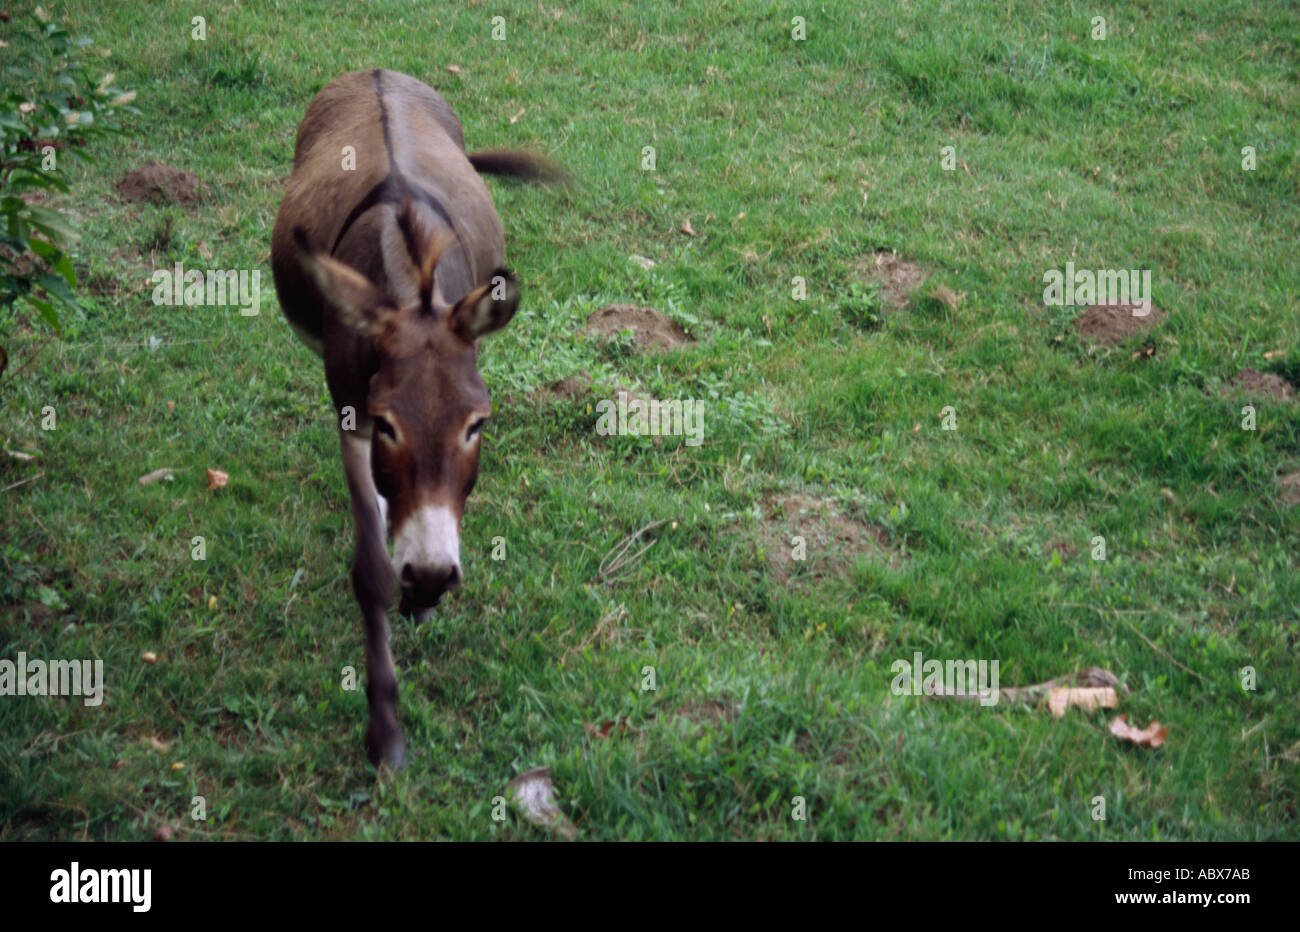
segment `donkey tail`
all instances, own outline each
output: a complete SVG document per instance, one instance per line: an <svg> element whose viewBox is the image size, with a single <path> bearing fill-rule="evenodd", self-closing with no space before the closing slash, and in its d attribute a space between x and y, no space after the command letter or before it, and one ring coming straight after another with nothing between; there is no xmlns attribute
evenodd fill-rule
<svg viewBox="0 0 1300 932"><path fill-rule="evenodd" d="M483 150L468 154L469 161L479 173L519 178L527 181L539 183L555 183L568 181L568 174L558 164L542 156L515 150Z"/></svg>

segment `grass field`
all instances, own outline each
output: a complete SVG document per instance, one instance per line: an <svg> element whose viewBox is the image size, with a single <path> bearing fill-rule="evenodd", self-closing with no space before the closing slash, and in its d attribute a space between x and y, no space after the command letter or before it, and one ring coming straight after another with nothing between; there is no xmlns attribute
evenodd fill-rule
<svg viewBox="0 0 1300 932"><path fill-rule="evenodd" d="M1300 470L1300 409L1230 388L1247 367L1300 381L1300 81L1300 14L1292 4L1181 0L1106 4L1107 38L1092 40L1094 5L1065 2L722 4L300 4L49 3L51 12L114 53L106 62L143 111L58 203L80 220L79 289L91 310L56 338L33 316L0 316L11 363L0 385L0 440L37 458L0 460L0 657L103 658L106 700L0 697L0 839L148 839L165 824L181 839L551 838L515 813L495 821L492 801L518 772L550 765L557 797L582 839L846 839L1297 840L1300 781L1300 514L1278 477ZM342 71L383 66L427 80L460 114L469 148L528 146L553 153L577 179L561 189L490 183L525 297L513 325L485 345L481 364L496 409L462 534L466 584L424 625L392 618L408 767L377 775L362 754L365 693L340 688L344 667L363 668L363 634L346 575L352 534L332 412L318 359L293 338L273 299L268 244L300 117L313 94ZM1109 713L894 696L892 663L923 656L998 660L1002 686L1031 684L1096 665L1130 686L1117 711L1170 728L1163 748L1130 747L1108 734ZM1042 275L1071 261L1080 269L1150 269L1161 322L1115 346L1084 341L1071 324L1078 307L1044 307ZM705 443L596 434L595 403L617 384L654 398L705 401ZM262 271L262 313L153 305L151 272L174 264ZM660 355L589 337L585 319L607 303L648 304L684 326L695 343ZM127 203L113 185L151 159L195 173L206 188L196 205ZM918 265L926 278L896 307L869 273L881 249ZM626 537L653 521L652 547L609 578L599 565ZM796 534L807 539L806 562L777 553ZM176 479L141 487L138 476L168 465ZM548 390L585 372L597 389ZM229 473L227 488L208 491L207 467ZM189 37L200 12L208 39Z"/></svg>

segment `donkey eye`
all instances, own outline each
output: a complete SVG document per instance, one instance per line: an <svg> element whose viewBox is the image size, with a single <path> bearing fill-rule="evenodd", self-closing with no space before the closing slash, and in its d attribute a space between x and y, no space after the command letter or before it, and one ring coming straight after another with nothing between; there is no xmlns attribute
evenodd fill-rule
<svg viewBox="0 0 1300 932"><path fill-rule="evenodd" d="M467 441L473 440L483 429L487 422L488 418L479 418L472 423L467 432L466 437Z"/></svg>
<svg viewBox="0 0 1300 932"><path fill-rule="evenodd" d="M378 416L373 416L374 429L387 441L395 444L397 440L396 432L392 424L383 418Z"/></svg>

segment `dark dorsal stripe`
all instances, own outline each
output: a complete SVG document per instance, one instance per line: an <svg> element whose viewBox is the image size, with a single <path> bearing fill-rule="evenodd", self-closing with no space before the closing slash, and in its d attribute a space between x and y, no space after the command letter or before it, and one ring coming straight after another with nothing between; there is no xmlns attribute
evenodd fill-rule
<svg viewBox="0 0 1300 932"><path fill-rule="evenodd" d="M430 207L445 222L459 243L460 237L456 225L443 204L430 192L411 183L401 171L394 159L389 126L389 117L383 94L382 72L377 68L373 73L377 98L380 110L381 129L389 168L387 177L371 189L349 214L343 223L328 253L333 256L353 223L368 210L380 204L397 205L408 199L416 200ZM412 257L418 266L420 257Z"/></svg>

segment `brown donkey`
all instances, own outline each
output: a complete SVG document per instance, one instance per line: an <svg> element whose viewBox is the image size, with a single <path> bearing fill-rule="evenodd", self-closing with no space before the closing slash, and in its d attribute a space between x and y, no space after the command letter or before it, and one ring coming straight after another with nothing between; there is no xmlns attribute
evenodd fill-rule
<svg viewBox="0 0 1300 932"><path fill-rule="evenodd" d="M480 434L490 412L488 391L477 369L477 341L509 323L519 302L518 288L504 263L504 232L479 171L541 179L555 174L549 164L513 151L466 154L459 120L434 90L403 73L376 70L346 74L322 89L309 106L298 131L293 168L273 231L272 267L283 313L300 338L323 359L328 390L340 415L340 439L354 525L353 587L365 621L369 722L365 744L371 762L396 767L404 762L405 748L395 709L397 690L386 617L394 579L401 583L401 611L425 619L444 594L462 582L458 525L478 472ZM384 534L393 542L391 562Z"/></svg>

